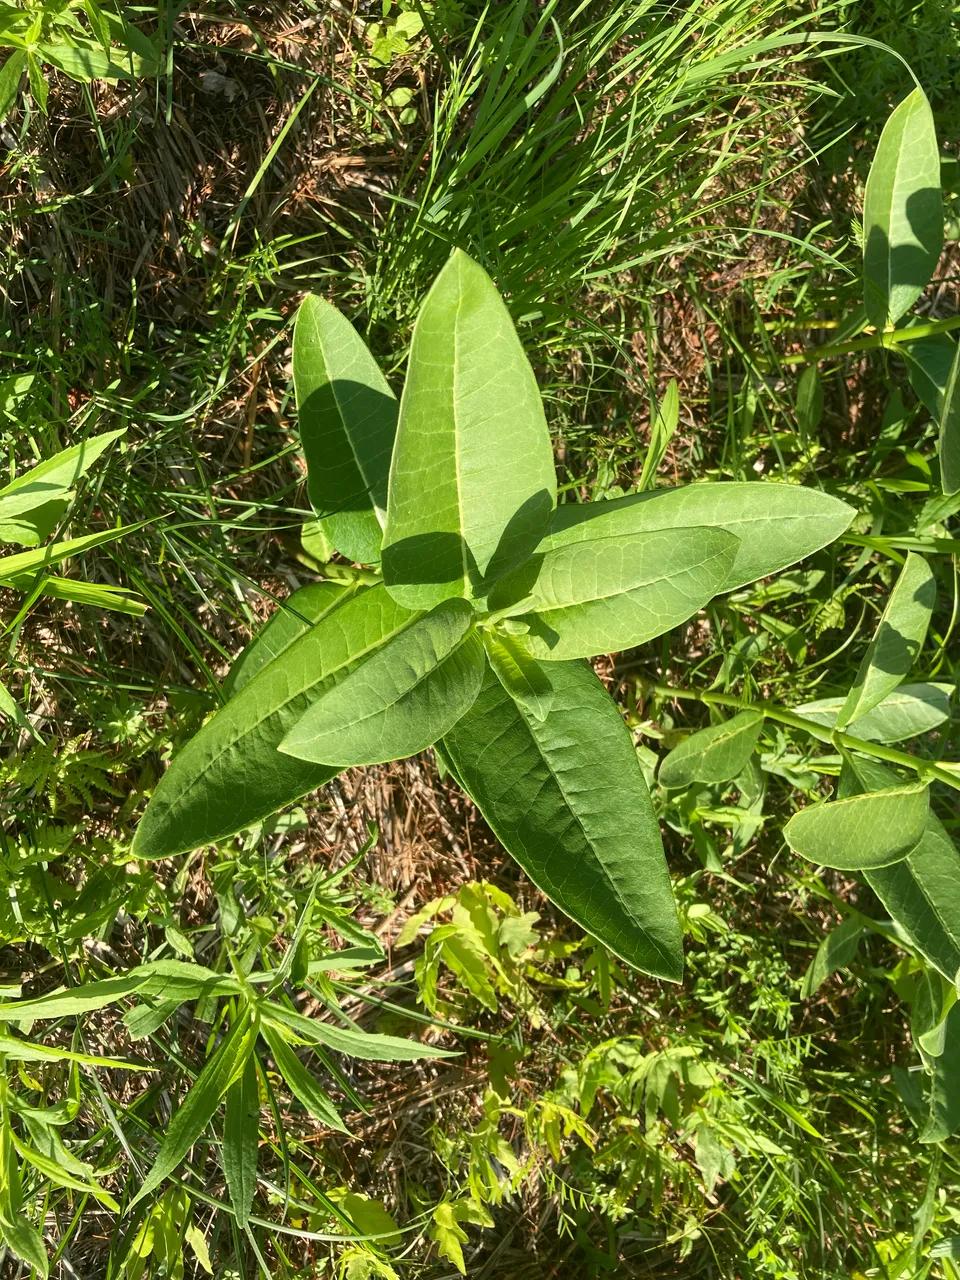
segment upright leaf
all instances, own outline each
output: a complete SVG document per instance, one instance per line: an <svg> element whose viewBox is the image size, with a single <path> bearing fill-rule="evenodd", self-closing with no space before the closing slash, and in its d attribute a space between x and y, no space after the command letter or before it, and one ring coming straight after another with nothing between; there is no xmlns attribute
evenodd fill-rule
<svg viewBox="0 0 960 1280"><path fill-rule="evenodd" d="M212 843L247 827L322 785L339 771L337 766L298 761L276 749L313 701L413 620L416 614L399 606L380 585L360 592L328 614L241 689L177 755L159 783L136 832L132 851L139 858L165 857Z"/></svg>
<svg viewBox="0 0 960 1280"><path fill-rule="evenodd" d="M804 977L801 992L801 998L807 999L813 996L826 979L837 970L848 966L854 958L865 929L864 918L855 913L830 931L820 944L815 956Z"/></svg>
<svg viewBox="0 0 960 1280"><path fill-rule="evenodd" d="M397 420L397 400L368 348L347 319L334 306L312 294L301 304L294 330L293 369L301 440L307 465L309 498L331 541L347 558L371 565L379 561L382 527L386 517L388 476Z"/></svg>
<svg viewBox="0 0 960 1280"><path fill-rule="evenodd" d="M490 670L474 707L443 740L466 789L500 840L534 882L561 909L623 959L643 971L678 982L683 972L680 932L657 822L629 730L600 681L585 663L557 663L549 669L555 703L544 722L516 704Z"/></svg>
<svg viewBox="0 0 960 1280"><path fill-rule="evenodd" d="M226 1091L225 1113L222 1150L225 1178L237 1225L242 1229L249 1219L256 1187L256 1177L258 1158L260 1109L256 1059L255 1053L250 1053L241 1072Z"/></svg>
<svg viewBox="0 0 960 1280"><path fill-rule="evenodd" d="M867 180L864 197L863 226L864 301L869 321L881 329L901 318L915 302L935 270L943 244L943 218L939 151L933 117L926 95L918 86L898 105L885 124Z"/></svg>
<svg viewBox="0 0 960 1280"><path fill-rule="evenodd" d="M22 49L14 49L8 55L0 71L0 121L6 118L15 103L22 78L27 66L27 51Z"/></svg>
<svg viewBox="0 0 960 1280"><path fill-rule="evenodd" d="M450 596L485 597L491 581L526 559L544 533L557 496L553 455L537 385L508 313L493 284L482 268L458 249L440 272L422 307L414 331L391 468L383 558L384 579L397 601L412 608L429 608Z"/></svg>
<svg viewBox="0 0 960 1280"><path fill-rule="evenodd" d="M955 352L944 394L940 418L939 453L942 489L945 494L951 495L960 491L960 346L956 346Z"/></svg>
<svg viewBox="0 0 960 1280"><path fill-rule="evenodd" d="M304 760L331 762L341 767L388 762L410 756L432 745L469 709L478 694L484 670L483 648L472 624L476 615L468 602L451 598L414 622L313 703L280 743L280 751Z"/></svg>
<svg viewBox="0 0 960 1280"><path fill-rule="evenodd" d="M950 718L950 698L953 691L953 685L941 683L901 684L865 714L847 724L846 732L863 740L884 743L898 742L928 732ZM794 708L795 712L831 729L835 727L840 710L846 700L841 696L822 699Z"/></svg>
<svg viewBox="0 0 960 1280"><path fill-rule="evenodd" d="M843 870L860 870L886 866L905 858L921 841L929 815L929 801L927 785L921 782L902 783L889 789L813 805L796 813L785 826L783 835L791 849L817 864Z"/></svg>
<svg viewBox="0 0 960 1280"><path fill-rule="evenodd" d="M875 893L906 940L949 981L955 981L960 973L960 854L943 825L931 810L921 840L905 859L892 865L862 872L863 878ZM893 771L876 761L855 756L856 775L845 766L838 789L839 796L887 789L898 784L899 779Z"/></svg>
<svg viewBox="0 0 960 1280"><path fill-rule="evenodd" d="M763 727L764 716L760 710L744 710L723 723L710 726L688 737L669 753L660 766L658 779L662 785L671 788L686 787L692 782L721 783L734 779L743 771L754 752Z"/></svg>
<svg viewBox="0 0 960 1280"><path fill-rule="evenodd" d="M126 427L114 431L91 437L77 445L61 451L22 473L0 491L0 521L6 521L15 516L41 508L51 501L62 499L86 473L93 464L112 443L126 434Z"/></svg>
<svg viewBox="0 0 960 1280"><path fill-rule="evenodd" d="M145 1181L131 1203L131 1208L155 1189L176 1170L191 1148L200 1137L217 1110L221 1101L233 1082L242 1075L256 1039L257 1026L245 1017L236 1023L207 1062L180 1105L174 1110L156 1159Z"/></svg>
<svg viewBox="0 0 960 1280"><path fill-rule="evenodd" d="M538 720L544 720L552 705L553 699L552 685L545 668L530 655L517 638L504 631L485 631L483 635L484 648L491 666L504 688L516 702L525 708Z"/></svg>
<svg viewBox="0 0 960 1280"><path fill-rule="evenodd" d="M288 649L292 644L338 604L343 602L347 588L341 584L322 581L308 584L294 591L288 599L279 606L256 636L236 658L222 686L224 696L229 698L240 691L261 670Z"/></svg>
<svg viewBox="0 0 960 1280"><path fill-rule="evenodd" d="M943 1142L952 1136L960 1126L960 1004L955 1003L947 1014L942 1053L933 1059L929 1116L920 1136L920 1141L926 1143Z"/></svg>
<svg viewBox="0 0 960 1280"><path fill-rule="evenodd" d="M837 717L836 728L843 729L854 720L862 717L886 698L909 672L922 646L936 601L936 580L925 558L910 552L889 598L872 641L864 657L853 685Z"/></svg>
<svg viewBox="0 0 960 1280"><path fill-rule="evenodd" d="M535 659L558 661L618 651L646 642L688 619L724 587L736 554L736 538L722 530L703 528L681 528L572 544L538 554L497 586L490 598L491 607L499 608L520 597L530 601L521 621L529 628L522 643Z"/></svg>
<svg viewBox="0 0 960 1280"><path fill-rule="evenodd" d="M739 539L735 557L724 592L779 571L833 542L847 529L855 514L852 507L820 491L782 483L717 483L711 482L630 495L610 501L583 504L569 503L555 509L549 533L537 550L541 552L594 539L625 536L659 530L700 527L723 530Z"/></svg>

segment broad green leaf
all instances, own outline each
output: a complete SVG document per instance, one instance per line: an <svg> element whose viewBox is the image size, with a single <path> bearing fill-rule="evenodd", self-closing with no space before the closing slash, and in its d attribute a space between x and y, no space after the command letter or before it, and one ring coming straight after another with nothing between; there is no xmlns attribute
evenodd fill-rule
<svg viewBox="0 0 960 1280"><path fill-rule="evenodd" d="M936 579L923 556L910 552L888 600L874 636L864 657L853 685L837 717L836 728L843 729L853 721L862 717L886 698L909 672L923 644L937 597Z"/></svg>
<svg viewBox="0 0 960 1280"><path fill-rule="evenodd" d="M141 821L133 843L134 857L146 858L166 857L219 841L255 823L321 786L339 771L338 767L300 761L277 750L280 742L317 697L415 619L416 614L398 605L380 585L361 591L328 614L255 677L221 709L177 755L160 782Z"/></svg>
<svg viewBox="0 0 960 1280"><path fill-rule="evenodd" d="M340 1198L339 1207L351 1220L360 1236L374 1240L381 1246L387 1248L398 1247L402 1242L402 1236L396 1222L380 1201L361 1194L349 1192Z"/></svg>
<svg viewBox="0 0 960 1280"><path fill-rule="evenodd" d="M136 531L150 523L149 520L136 523L56 543L51 546L0 558L0 581L6 583L28 573L40 572L73 556Z"/></svg>
<svg viewBox="0 0 960 1280"><path fill-rule="evenodd" d="M820 944L815 956L804 977L801 989L801 998L806 999L812 997L827 978L840 969L848 966L854 958L865 929L863 918L855 913L830 931Z"/></svg>
<svg viewBox="0 0 960 1280"><path fill-rule="evenodd" d="M887 866L906 857L921 841L929 815L929 798L926 784L919 782L902 783L889 789L813 805L796 813L785 826L783 835L790 848L812 862L840 870L861 870Z"/></svg>
<svg viewBox="0 0 960 1280"><path fill-rule="evenodd" d="M918 86L898 105L885 124L867 180L864 196L863 232L864 301L869 321L880 329L894 323L907 312L919 296L935 271L943 243L943 216L939 152L933 116L925 94Z"/></svg>
<svg viewBox="0 0 960 1280"><path fill-rule="evenodd" d="M45 1280L49 1275L49 1260L41 1233L24 1217L17 1215L5 1215L0 1215L0 1237L11 1252L38 1272Z"/></svg>
<svg viewBox="0 0 960 1280"><path fill-rule="evenodd" d="M943 1257L947 1258L960 1260L960 1236L956 1236L941 1240L931 1246L930 1253L930 1258L939 1258Z"/></svg>
<svg viewBox="0 0 960 1280"><path fill-rule="evenodd" d="M710 726L688 737L666 756L660 766L658 777L660 784L669 788L685 787L694 782L721 783L734 779L743 771L754 752L763 727L764 717L760 710L744 710L724 723Z"/></svg>
<svg viewBox="0 0 960 1280"><path fill-rule="evenodd" d="M62 499L86 473L93 464L111 444L126 434L126 427L88 439L56 454L24 472L0 491L0 523L25 512L35 510L54 500Z"/></svg>
<svg viewBox="0 0 960 1280"><path fill-rule="evenodd" d="M260 631L235 660L222 686L223 695L229 699L241 690L260 671L289 648L291 644L307 631L327 613L344 601L346 589L342 584L324 581L309 584L294 591L286 601L280 605Z"/></svg>
<svg viewBox="0 0 960 1280"><path fill-rule="evenodd" d="M425 1045L408 1038L362 1031L305 1017L277 1003L269 1002L264 1007L264 1015L291 1031L303 1042L319 1044L352 1057L378 1062L411 1061L456 1056L455 1052Z"/></svg>
<svg viewBox="0 0 960 1280"><path fill-rule="evenodd" d="M955 352L944 394L940 418L939 453L942 489L945 494L951 495L960 491L960 345Z"/></svg>
<svg viewBox="0 0 960 1280"><path fill-rule="evenodd" d="M44 61L49 62L75 81L86 83L101 79L114 80L134 79L142 75L152 74L153 68L138 55L128 51L112 50L113 57L92 43L69 43L62 41L55 43L42 43L37 46L37 51Z"/></svg>
<svg viewBox="0 0 960 1280"><path fill-rule="evenodd" d="M439 1256L452 1263L462 1275L466 1276L466 1266L462 1246L469 1238L458 1222L455 1205L444 1200L433 1209L433 1221L429 1234L438 1247Z"/></svg>
<svg viewBox="0 0 960 1280"><path fill-rule="evenodd" d="M863 872L863 878L878 897L902 934L948 981L955 981L960 969L960 854L943 825L931 810L921 841L904 860L888 866ZM878 762L857 756L854 760L856 776L847 768L842 772L838 789L839 796L889 788L900 781L894 772Z"/></svg>
<svg viewBox="0 0 960 1280"><path fill-rule="evenodd" d="M16 517L0 522L0 543L14 543L25 546L36 547L50 537L64 516L70 505L70 499L66 497L49 502L40 507Z"/></svg>
<svg viewBox="0 0 960 1280"><path fill-rule="evenodd" d="M495 610L521 597L530 602L520 621L529 627L522 642L533 658L556 661L620 651L646 642L688 619L724 588L736 553L736 538L722 530L706 528L681 528L579 543L538 554L496 588L489 601Z"/></svg>
<svg viewBox="0 0 960 1280"><path fill-rule="evenodd" d="M869 711L848 724L845 731L863 740L884 743L898 742L928 732L950 718L950 700L954 686L942 683L900 685ZM839 712L846 699L841 696L822 699L794 708L794 712L830 729L835 727Z"/></svg>
<svg viewBox="0 0 960 1280"><path fill-rule="evenodd" d="M827 546L845 532L856 512L850 506L818 490L774 482L730 483L709 482L631 495L609 501L583 504L569 503L556 508L549 533L537 550L541 552L585 541L662 530L702 527L724 530L739 540L733 566L722 590L731 591L750 582L775 573Z"/></svg>
<svg viewBox="0 0 960 1280"><path fill-rule="evenodd" d="M260 1111L256 1059L252 1052L246 1060L243 1070L226 1091L222 1154L224 1171L231 1204L237 1225L243 1229L249 1218L255 1193L258 1156Z"/></svg>
<svg viewBox="0 0 960 1280"><path fill-rule="evenodd" d="M918 1138L923 1143L943 1142L952 1136L960 1126L960 1004L954 1004L947 1016L942 1053L932 1060L932 1077L930 1089L930 1107L928 1119Z"/></svg>
<svg viewBox="0 0 960 1280"><path fill-rule="evenodd" d="M349 1134L348 1130L329 1096L320 1086L276 1028L265 1022L260 1028L274 1058L277 1068L291 1091L313 1117L330 1128Z"/></svg>
<svg viewBox="0 0 960 1280"><path fill-rule="evenodd" d="M293 346L293 374L297 400L300 437L307 466L307 488L312 507L323 520L324 532L341 552L350 559L367 564L379 563L382 529L386 516L388 475L397 422L398 402L372 355L349 321L331 304L313 294L303 301L295 323Z"/></svg>
<svg viewBox="0 0 960 1280"><path fill-rule="evenodd" d="M482 645L473 627L474 611L467 601L450 599L419 618L313 703L280 743L280 751L303 760L325 761L344 767L388 762L410 756L432 745L470 708L478 693L483 676L484 662Z"/></svg>
<svg viewBox="0 0 960 1280"><path fill-rule="evenodd" d="M15 103L23 75L27 65L27 51L18 48L9 53L0 71L0 121L6 118Z"/></svg>
<svg viewBox="0 0 960 1280"><path fill-rule="evenodd" d="M457 249L437 277L421 309L414 330L390 474L388 510L383 553L384 578L395 599L409 607L428 608L451 596L485 597L492 581L525 560L545 532L557 496L552 448L536 382L509 315L491 280L479 265Z"/></svg>
<svg viewBox="0 0 960 1280"><path fill-rule="evenodd" d="M490 670L475 706L443 740L463 785L497 836L537 886L570 917L634 967L677 982L682 974L681 936L658 825L629 730L600 681L585 663L562 663L550 667L555 703L543 722L516 704Z"/></svg>
<svg viewBox="0 0 960 1280"><path fill-rule="evenodd" d="M921 341L901 344L900 350L905 360L910 383L917 395L929 412L939 422L941 417L946 389L957 351L957 343L947 334L940 334Z"/></svg>
<svg viewBox="0 0 960 1280"><path fill-rule="evenodd" d="M515 637L504 631L491 632L486 630L483 634L483 644L491 666L504 688L516 702L527 710L538 720L544 721L553 703L553 690L547 670L532 657Z"/></svg>
<svg viewBox="0 0 960 1280"><path fill-rule="evenodd" d="M205 1065L184 1099L174 1110L166 1127L165 1136L155 1161L141 1188L130 1204L130 1208L152 1192L178 1168L190 1149L200 1137L217 1110L222 1099L234 1081L242 1075L257 1038L257 1026L245 1016L234 1025Z"/></svg>

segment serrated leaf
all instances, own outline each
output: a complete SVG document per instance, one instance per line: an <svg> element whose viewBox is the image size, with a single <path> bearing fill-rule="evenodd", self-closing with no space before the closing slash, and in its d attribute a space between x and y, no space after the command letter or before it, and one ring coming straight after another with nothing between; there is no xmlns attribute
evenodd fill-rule
<svg viewBox="0 0 960 1280"><path fill-rule="evenodd" d="M947 1014L944 1031L942 1052L932 1060L932 1078L930 1087L929 1110L927 1121L919 1136L919 1140L924 1143L943 1142L952 1136L960 1126L960 1004L955 1003Z"/></svg>
<svg viewBox="0 0 960 1280"><path fill-rule="evenodd" d="M667 755L659 767L658 781L664 786L670 788L686 787L693 782L720 783L734 779L743 771L754 752L763 727L764 717L762 711L744 710L723 723L707 727L685 739Z"/></svg>
<svg viewBox="0 0 960 1280"><path fill-rule="evenodd" d="M509 315L491 280L479 265L457 249L437 277L421 309L414 331L390 474L388 510L383 553L384 579L395 598L409 607L428 608L451 596L485 597L492 581L525 560L543 535L557 496L552 449L537 385Z"/></svg>
<svg viewBox="0 0 960 1280"><path fill-rule="evenodd" d="M344 315L323 299L310 294L301 305L294 328L293 367L301 441L307 465L307 484L310 501L332 543L349 559L367 564L379 563L382 528L386 518L388 475L397 422L398 405L390 386L363 340Z"/></svg>
<svg viewBox="0 0 960 1280"><path fill-rule="evenodd" d="M330 1128L349 1134L348 1130L330 1098L299 1059L278 1029L266 1021L261 1028L263 1036L269 1046L277 1067L291 1091L313 1117Z"/></svg>
<svg viewBox="0 0 960 1280"><path fill-rule="evenodd" d="M105 1189L88 1177L79 1176L56 1160L26 1143L20 1142L15 1133L11 1132L11 1139L15 1148L23 1160L34 1166L43 1176L55 1184L93 1197L113 1212L120 1213L120 1205Z"/></svg>
<svg viewBox="0 0 960 1280"><path fill-rule="evenodd" d="M909 782L884 790L813 805L796 813L785 826L783 835L790 848L812 862L841 870L861 870L887 866L906 857L921 841L929 815L928 786L921 782Z"/></svg>
<svg viewBox="0 0 960 1280"><path fill-rule="evenodd" d="M840 969L848 966L855 956L866 927L861 916L852 915L829 932L820 945L804 977L800 994L803 999L811 998L827 978Z"/></svg>
<svg viewBox="0 0 960 1280"><path fill-rule="evenodd" d="M939 153L933 116L925 94L918 86L898 105L884 125L867 181L864 195L863 230L864 301L869 321L881 329L901 318L915 302L935 271L943 243L943 216Z"/></svg>
<svg viewBox="0 0 960 1280"><path fill-rule="evenodd" d="M430 1236L437 1243L439 1255L454 1264L465 1277L466 1269L461 1245L469 1240L467 1234L459 1224L454 1205L449 1202L443 1202L435 1207L433 1214L433 1223L430 1229Z"/></svg>
<svg viewBox="0 0 960 1280"><path fill-rule="evenodd" d="M226 1091L222 1152L224 1172L231 1203L237 1225L242 1229L249 1219L255 1192L258 1157L260 1108L255 1054L251 1053L246 1060L243 1070Z"/></svg>
<svg viewBox="0 0 960 1280"><path fill-rule="evenodd" d="M942 490L945 494L950 495L960 492L960 345L955 351L944 393L940 416L939 454Z"/></svg>
<svg viewBox="0 0 960 1280"><path fill-rule="evenodd" d="M265 1007L265 1015L294 1033L304 1042L321 1044L328 1048L363 1060L384 1062L409 1061L456 1056L454 1052L423 1044L411 1039L362 1031L305 1017L277 1003L269 1002Z"/></svg>
<svg viewBox="0 0 960 1280"><path fill-rule="evenodd" d="M856 512L850 506L817 490L779 483L707 483L631 495L610 501L559 506L552 519L550 531L537 550L541 552L589 540L661 530L702 527L724 530L739 540L732 569L723 590L728 592L764 576L774 574L833 542L847 529Z"/></svg>
<svg viewBox="0 0 960 1280"><path fill-rule="evenodd" d="M683 528L622 537L610 537L559 548L533 556L527 564L496 587L489 600L495 610L522 598L529 600L529 610L517 620L529 627L521 643L534 658L551 662L615 652L646 642L688 619L724 587L736 554L737 540L725 531L706 528Z"/></svg>
<svg viewBox="0 0 960 1280"><path fill-rule="evenodd" d="M220 840L268 816L322 785L339 771L338 767L299 761L276 749L313 700L416 618L416 614L398 605L380 585L359 592L328 614L255 677L222 708L178 754L159 783L132 842L134 857L146 858L166 857Z"/></svg>
<svg viewBox="0 0 960 1280"><path fill-rule="evenodd" d="M499 839L534 882L562 910L627 962L654 975L678 981L683 973L680 931L656 819L629 730L600 681L584 663L556 663L550 670L555 705L542 723L515 703L490 670L475 705L444 739L444 744L467 791Z"/></svg>
<svg viewBox="0 0 960 1280"><path fill-rule="evenodd" d="M440 604L388 641L355 670L313 703L280 743L280 751L303 760L324 761L343 767L387 762L411 756L433 744L470 708L478 693L484 670L483 647L472 625L476 615L468 601L451 599Z"/></svg>
<svg viewBox="0 0 960 1280"><path fill-rule="evenodd" d="M234 661L222 686L223 695L228 699L240 691L255 675L289 648L291 644L346 598L347 588L341 584L330 582L316 582L297 589L279 606L256 636Z"/></svg>
<svg viewBox="0 0 960 1280"><path fill-rule="evenodd" d="M923 836L914 850L901 862L863 872L863 878L876 894L903 935L948 981L954 981L960 970L960 854L943 825L931 809ZM887 789L899 782L897 775L883 764L855 756L856 775L846 766L842 772L837 795L861 794L865 791Z"/></svg>
<svg viewBox="0 0 960 1280"><path fill-rule="evenodd" d="M909 672L924 642L937 597L936 580L924 557L910 552L888 600L873 639L866 652L853 685L837 717L836 728L843 729L854 720L862 717L886 698Z"/></svg>
<svg viewBox="0 0 960 1280"><path fill-rule="evenodd" d="M257 1037L257 1026L245 1017L235 1024L208 1061L181 1103L173 1111L156 1159L142 1186L130 1204L131 1208L154 1190L178 1168L190 1149L200 1137L217 1110L230 1085L242 1074Z"/></svg>
<svg viewBox="0 0 960 1280"><path fill-rule="evenodd" d="M908 685L900 685L865 714L850 722L846 727L846 732L863 740L884 743L899 742L930 731L951 717L950 700L954 686L942 683L923 683ZM834 728L841 708L846 700L843 696L822 699L794 708L794 712L828 728Z"/></svg>
<svg viewBox="0 0 960 1280"><path fill-rule="evenodd" d="M545 720L553 702L553 690L547 670L532 657L517 639L505 632L484 631L483 644L491 667L504 688L515 701L526 709L538 720Z"/></svg>

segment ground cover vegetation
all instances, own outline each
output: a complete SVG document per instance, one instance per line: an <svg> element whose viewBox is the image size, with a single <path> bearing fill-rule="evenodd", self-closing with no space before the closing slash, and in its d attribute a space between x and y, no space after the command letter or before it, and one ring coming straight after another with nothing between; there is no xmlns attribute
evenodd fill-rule
<svg viewBox="0 0 960 1280"><path fill-rule="evenodd" d="M960 926L955 703L960 426L955 267L957 21L953 4L422 3L148 6L41 2L0 13L3 168L2 599L0 1230L9 1275L184 1276L954 1276L960 1263Z"/></svg>

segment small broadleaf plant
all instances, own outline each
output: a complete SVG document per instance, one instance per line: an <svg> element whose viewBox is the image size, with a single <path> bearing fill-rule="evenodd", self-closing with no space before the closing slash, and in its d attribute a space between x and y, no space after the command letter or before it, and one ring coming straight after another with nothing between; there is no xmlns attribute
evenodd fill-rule
<svg viewBox="0 0 960 1280"><path fill-rule="evenodd" d="M404 390L398 404L374 359L347 319L318 296L305 299L295 326L293 368L310 498L326 537L346 558L378 568L354 584L319 582L294 593L240 658L227 681L227 701L176 757L149 801L133 849L140 858L168 857L220 841L319 787L344 768L394 760L434 746L441 764L473 800L499 839L543 892L575 921L635 968L676 982L682 975L681 933L653 805L629 730L588 659L648 642L689 619L715 596L786 567L837 539L854 517L850 506L817 490L771 483L700 483L595 503L558 505L551 442L536 382L504 303L483 268L457 250L432 285L415 325Z"/></svg>

